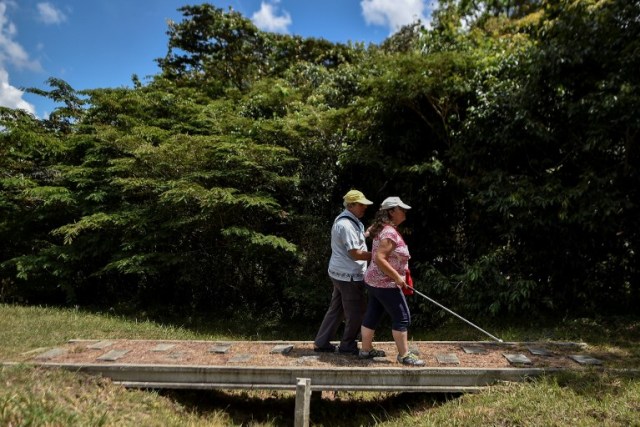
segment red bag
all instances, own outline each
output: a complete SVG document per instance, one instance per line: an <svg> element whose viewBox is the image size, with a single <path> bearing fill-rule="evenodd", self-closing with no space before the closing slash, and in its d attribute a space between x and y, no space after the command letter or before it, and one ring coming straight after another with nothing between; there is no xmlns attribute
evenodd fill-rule
<svg viewBox="0 0 640 427"><path fill-rule="evenodd" d="M410 272L410 271L407 267L405 281L408 287L404 287L403 286L402 291L404 295L413 295L414 293L413 288L414 286L412 278Z"/></svg>

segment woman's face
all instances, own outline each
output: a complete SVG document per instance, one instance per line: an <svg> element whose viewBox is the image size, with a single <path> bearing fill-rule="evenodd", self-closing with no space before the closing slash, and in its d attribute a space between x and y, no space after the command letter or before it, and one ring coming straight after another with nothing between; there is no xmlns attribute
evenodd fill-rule
<svg viewBox="0 0 640 427"><path fill-rule="evenodd" d="M392 221L395 225L399 225L406 220L406 210L400 207L394 207L390 212L390 216Z"/></svg>

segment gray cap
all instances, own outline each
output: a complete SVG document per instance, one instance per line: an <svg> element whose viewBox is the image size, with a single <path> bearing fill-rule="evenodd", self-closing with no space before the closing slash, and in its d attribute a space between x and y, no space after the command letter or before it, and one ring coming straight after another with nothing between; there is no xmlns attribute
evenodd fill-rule
<svg viewBox="0 0 640 427"><path fill-rule="evenodd" d="M395 197L389 197L385 199L382 203L380 207L380 209L390 209L396 207L400 207L404 209L411 209L411 206L408 205L403 202L402 201L399 197L393 196Z"/></svg>

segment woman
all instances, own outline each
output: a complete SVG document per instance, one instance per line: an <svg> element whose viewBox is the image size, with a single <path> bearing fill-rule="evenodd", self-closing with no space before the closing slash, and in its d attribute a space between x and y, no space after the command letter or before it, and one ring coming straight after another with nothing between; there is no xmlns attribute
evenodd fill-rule
<svg viewBox="0 0 640 427"><path fill-rule="evenodd" d="M370 235L373 239L372 250L372 261L366 271L364 278L369 296L367 309L361 329L362 341L362 347L358 357L369 358L386 355L382 351L373 349L372 343L376 327L385 311L391 316L392 324L392 334L398 350L397 361L405 365L416 366L422 366L426 363L421 360L413 353L408 350L408 327L410 323L410 312L402 288L407 286L405 279L410 256L408 248L396 227L406 220L406 211L412 207L402 202L399 197L389 197L383 201L369 230Z"/></svg>

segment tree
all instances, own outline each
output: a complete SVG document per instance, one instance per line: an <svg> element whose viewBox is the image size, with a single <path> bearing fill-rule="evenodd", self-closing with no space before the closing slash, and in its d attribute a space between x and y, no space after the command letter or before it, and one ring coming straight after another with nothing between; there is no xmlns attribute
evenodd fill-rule
<svg viewBox="0 0 640 427"><path fill-rule="evenodd" d="M220 313L314 318L324 311L329 226L347 189L358 188L375 200L398 194L415 208L404 229L418 286L453 308L494 316L520 312L593 313L617 309L621 300L631 312L638 302L638 130L639 2L618 0L506 1L451 1L442 2L429 29L414 22L378 46L334 44L325 40L261 32L240 14L206 5L183 7L185 21L170 24L168 54L158 61L163 71L144 86L134 75L133 88L74 90L63 80L49 79L50 90L30 90L63 104L46 120L39 120L21 111L0 110L0 239L1 298L53 301L144 309L206 311L214 301ZM414 311L416 323L426 323L434 318L432 307L420 302Z"/></svg>
<svg viewBox="0 0 640 427"><path fill-rule="evenodd" d="M518 306L525 300L533 306L569 311L617 310L621 301L637 301L635 258L637 243L637 174L629 167L637 158L638 118L630 111L636 111L638 99L631 88L638 87L637 64L638 22L638 2L562 2L548 9L538 28L539 44L510 59L500 76L503 83L492 85L470 117L458 160L461 168L469 170L465 178L471 187L470 214L477 219L468 232L478 254L487 253L493 270L510 281L500 280L502 289L521 288ZM494 308L509 302L495 297Z"/></svg>

